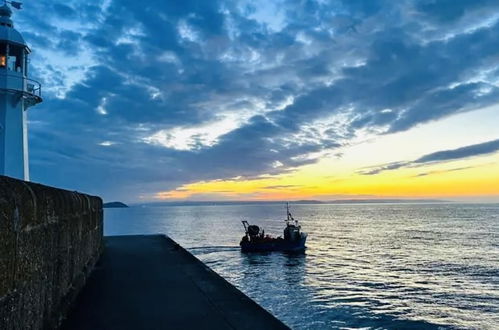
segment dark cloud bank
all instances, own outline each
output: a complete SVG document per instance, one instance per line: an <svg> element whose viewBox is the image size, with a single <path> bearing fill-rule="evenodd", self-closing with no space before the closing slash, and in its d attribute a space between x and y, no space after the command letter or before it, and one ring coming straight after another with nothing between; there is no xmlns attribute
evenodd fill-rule
<svg viewBox="0 0 499 330"><path fill-rule="evenodd" d="M280 31L252 18L255 11L250 2L226 1L146 1L114 0L104 7L81 1L33 1L14 19L33 49L33 75L39 75L49 89L43 104L30 111L31 128L30 135L32 178L37 181L115 198L133 199L141 194L171 189L188 182L279 173L313 161L312 154L333 149L346 143L361 130L379 134L406 130L416 125L498 102L497 69L499 23L492 19L499 9L499 2L482 0L464 1L284 1L280 8L282 21ZM182 127L195 127L223 120L230 115L238 119L240 124L209 144L195 138L191 150L179 150L143 140L157 132ZM50 88L64 82L73 71L61 71L37 58L37 49L51 50L66 60L76 60L91 53L94 64L62 98L57 98ZM488 146L473 146L424 156L414 163L457 158ZM388 164L392 169L406 164Z"/></svg>

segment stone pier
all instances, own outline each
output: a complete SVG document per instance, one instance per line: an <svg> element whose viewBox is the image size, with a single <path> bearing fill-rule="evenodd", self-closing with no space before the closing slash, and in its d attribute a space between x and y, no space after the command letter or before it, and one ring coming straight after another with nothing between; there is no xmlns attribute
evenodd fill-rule
<svg viewBox="0 0 499 330"><path fill-rule="evenodd" d="M166 236L153 235L151 236L125 236L105 237L105 251L95 270L77 300L75 307L70 313L63 326L63 330L106 329L116 330L149 329L212 329L216 330L231 329L289 329L289 328L209 268L187 251Z"/></svg>
<svg viewBox="0 0 499 330"><path fill-rule="evenodd" d="M101 198L0 176L0 330L17 329L53 329L58 327L73 300L84 284L102 251L103 243L102 203Z"/></svg>

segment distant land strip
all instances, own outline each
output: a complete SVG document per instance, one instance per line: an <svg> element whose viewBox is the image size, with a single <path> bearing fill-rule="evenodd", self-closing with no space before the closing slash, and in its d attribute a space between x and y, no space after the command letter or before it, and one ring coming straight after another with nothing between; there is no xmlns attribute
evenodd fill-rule
<svg viewBox="0 0 499 330"><path fill-rule="evenodd" d="M115 201L116 202L111 202L103 203L103 207L106 208L128 208L128 204L127 206L126 204L121 202Z"/></svg>
<svg viewBox="0 0 499 330"><path fill-rule="evenodd" d="M185 206L218 205L245 205L268 204L282 204L286 203L295 204L355 204L360 203L365 204L372 203L370 204L379 203L456 203L453 201L434 199L346 199L344 200L341 199L337 200L330 200L326 201L314 200L305 200L283 201L173 201L155 202L136 204L134 206Z"/></svg>

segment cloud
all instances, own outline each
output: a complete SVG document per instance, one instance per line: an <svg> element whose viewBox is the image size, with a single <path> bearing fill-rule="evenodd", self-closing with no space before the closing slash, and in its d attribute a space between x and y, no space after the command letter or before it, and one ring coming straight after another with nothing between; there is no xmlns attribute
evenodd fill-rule
<svg viewBox="0 0 499 330"><path fill-rule="evenodd" d="M392 162L394 163L390 163L379 166L368 168L357 172L363 175L375 175L385 171L394 170L404 167L410 166L411 162Z"/></svg>
<svg viewBox="0 0 499 330"><path fill-rule="evenodd" d="M499 151L499 139L482 143L471 145L455 149L439 151L425 155L415 160L411 161L395 162L362 170L357 173L365 175L374 175L386 171L410 167L417 167L425 165L469 158L472 157L487 155ZM471 167L462 167L443 171L438 171L438 173L462 170L470 168ZM425 176L436 172L430 172L428 173L422 173L416 176Z"/></svg>
<svg viewBox="0 0 499 330"><path fill-rule="evenodd" d="M57 1L40 0L25 5L26 9L15 14L14 21L33 48L31 76L43 78L45 102L29 111L32 179L40 182L127 200L156 191L165 191L191 182L284 173L317 161L323 153L337 153L336 149L362 134L386 134L403 130L464 111L471 111L498 102L497 36L499 32L496 1L463 1L450 6L448 1L299 1L281 0L278 7L247 1L149 1L145 4L129 0L116 0L93 4L79 0ZM401 164L387 164L389 170Z"/></svg>
<svg viewBox="0 0 499 330"><path fill-rule="evenodd" d="M414 163L420 163L439 162L459 159L471 157L476 156L484 155L496 152L499 150L499 139L491 141L463 147L451 150L446 150L433 153L423 156L414 161Z"/></svg>
<svg viewBox="0 0 499 330"><path fill-rule="evenodd" d="M261 188L263 189L294 189L302 186L298 185L272 185L270 186L265 186Z"/></svg>
<svg viewBox="0 0 499 330"><path fill-rule="evenodd" d="M415 175L415 177L422 177L430 175L439 174L445 173L452 172L460 171L470 169L476 167L471 166L467 166L465 167L454 168L452 169L439 171L435 171L425 172Z"/></svg>
<svg viewBox="0 0 499 330"><path fill-rule="evenodd" d="M472 10L483 9L487 9L492 10L499 7L496 1L492 0L459 0L461 1L445 0L436 1L432 0L426 0L417 2L416 8L427 16L440 22L446 22L455 21L463 17L468 12Z"/></svg>

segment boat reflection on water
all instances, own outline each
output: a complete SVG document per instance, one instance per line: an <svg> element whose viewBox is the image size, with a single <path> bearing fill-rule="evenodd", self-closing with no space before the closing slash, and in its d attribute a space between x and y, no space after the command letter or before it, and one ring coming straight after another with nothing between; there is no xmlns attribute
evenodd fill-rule
<svg viewBox="0 0 499 330"><path fill-rule="evenodd" d="M246 221L242 221L245 230L245 234L240 241L241 252L270 252L274 251L295 252L302 252L306 249L305 244L307 237L307 233L301 231L301 227L296 219L294 219L290 212L288 203L286 203L287 215L286 221L286 226L284 230L284 237L273 237L269 235L265 235L265 231L256 225L251 225Z"/></svg>

